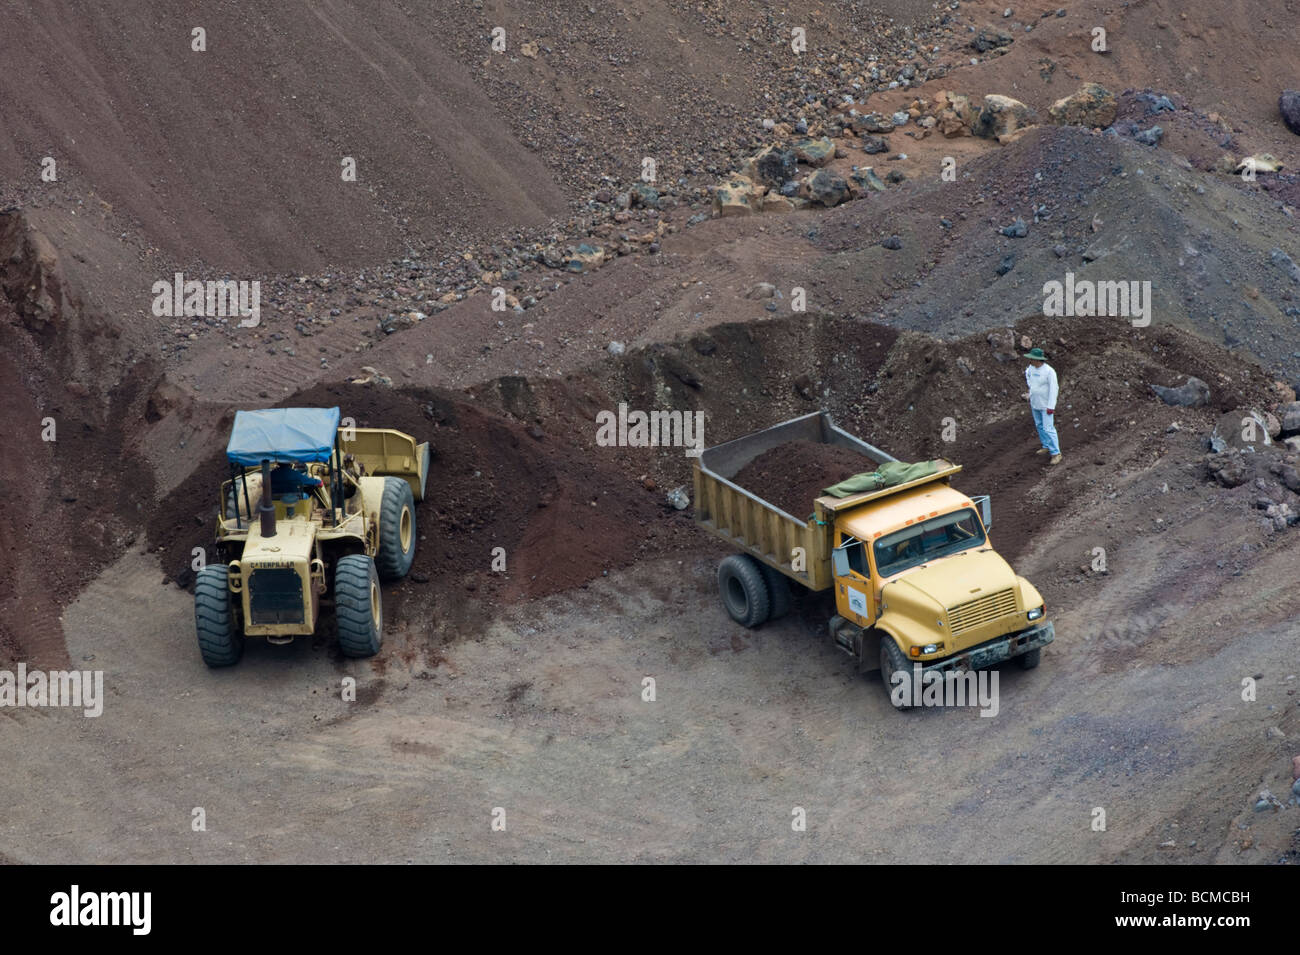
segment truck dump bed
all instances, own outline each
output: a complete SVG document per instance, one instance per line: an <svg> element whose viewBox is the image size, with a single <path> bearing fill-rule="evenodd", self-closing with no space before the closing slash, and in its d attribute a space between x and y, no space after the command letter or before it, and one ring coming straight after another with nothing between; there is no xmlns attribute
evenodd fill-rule
<svg viewBox="0 0 1300 955"><path fill-rule="evenodd" d="M814 591L826 589L832 584L830 557L834 542L834 513L934 480L946 480L961 469L953 464L921 479L842 498L823 496L809 503L814 516L805 522L732 482L733 478L759 455L781 445L798 440L845 446L865 456L864 471L897 459L835 426L826 412L814 412L702 451L694 470L695 520L701 527ZM791 567L796 548L802 548L805 566L800 571Z"/></svg>

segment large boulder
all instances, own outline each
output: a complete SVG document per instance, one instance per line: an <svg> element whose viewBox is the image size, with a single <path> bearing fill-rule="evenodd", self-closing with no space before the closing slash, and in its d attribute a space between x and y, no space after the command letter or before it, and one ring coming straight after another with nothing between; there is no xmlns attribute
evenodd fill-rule
<svg viewBox="0 0 1300 955"><path fill-rule="evenodd" d="M1017 100L997 94L989 94L984 97L984 104L971 128L974 135L984 138L1003 140L1022 130L1038 123L1038 115L1032 108Z"/></svg>
<svg viewBox="0 0 1300 955"><path fill-rule="evenodd" d="M736 174L719 183L714 192L713 201L714 214L721 217L748 215L761 211L765 187L746 176Z"/></svg>
<svg viewBox="0 0 1300 955"><path fill-rule="evenodd" d="M1107 127L1114 123L1118 110L1118 103L1115 94L1099 84L1089 82L1073 94L1056 101L1048 110L1051 121L1059 125L1071 125L1089 127Z"/></svg>
<svg viewBox="0 0 1300 955"><path fill-rule="evenodd" d="M817 167L824 166L834 158L835 150L834 144L828 137L803 137L793 141L790 146L799 161Z"/></svg>
<svg viewBox="0 0 1300 955"><path fill-rule="evenodd" d="M1276 419L1269 421L1273 416L1251 409L1238 409L1221 415L1213 430L1212 437L1219 437L1226 447L1255 449L1273 444L1272 438L1277 436Z"/></svg>
<svg viewBox="0 0 1300 955"><path fill-rule="evenodd" d="M826 207L832 207L841 203L850 198L850 192L848 184L843 178L832 173L828 170L822 169L810 176L807 183L807 194L810 199Z"/></svg>
<svg viewBox="0 0 1300 955"><path fill-rule="evenodd" d="M756 182L771 187L778 187L784 182L794 177L797 171L798 157L793 149L775 146L768 146L750 159L741 170L742 174Z"/></svg>
<svg viewBox="0 0 1300 955"><path fill-rule="evenodd" d="M1286 90L1281 93L1279 100L1279 111L1284 122L1288 129L1295 134L1300 135L1300 90Z"/></svg>

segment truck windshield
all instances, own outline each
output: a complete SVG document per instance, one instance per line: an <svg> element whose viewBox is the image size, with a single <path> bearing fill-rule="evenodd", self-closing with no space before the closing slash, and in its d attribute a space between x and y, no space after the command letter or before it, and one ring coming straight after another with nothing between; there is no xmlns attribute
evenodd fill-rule
<svg viewBox="0 0 1300 955"><path fill-rule="evenodd" d="M979 546L985 542L985 535L974 509L967 509L940 516L882 537L874 543L874 554L879 576L886 577L934 559Z"/></svg>

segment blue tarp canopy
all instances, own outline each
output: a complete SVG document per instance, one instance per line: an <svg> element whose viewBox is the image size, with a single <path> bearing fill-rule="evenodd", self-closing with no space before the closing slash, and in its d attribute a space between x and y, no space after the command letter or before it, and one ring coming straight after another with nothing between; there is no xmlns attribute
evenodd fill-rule
<svg viewBox="0 0 1300 955"><path fill-rule="evenodd" d="M331 455L340 419L339 407L327 408L295 408L237 411L227 449L228 460L234 464L251 467L260 465L262 461L302 463L327 461Z"/></svg>

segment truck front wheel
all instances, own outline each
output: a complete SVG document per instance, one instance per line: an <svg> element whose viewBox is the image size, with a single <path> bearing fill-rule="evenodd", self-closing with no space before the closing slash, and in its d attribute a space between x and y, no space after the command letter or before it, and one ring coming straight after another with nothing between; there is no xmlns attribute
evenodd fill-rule
<svg viewBox="0 0 1300 955"><path fill-rule="evenodd" d="M730 617L741 626L749 628L757 627L769 619L771 612L771 597L767 582L758 561L748 555L738 554L725 558L720 564L718 570L718 583L722 602Z"/></svg>
<svg viewBox="0 0 1300 955"><path fill-rule="evenodd" d="M913 671L892 637L882 632L880 639L880 670L882 683L892 705L899 710L913 709L921 689ZM895 683L894 676L901 673L908 680L913 681L910 688L904 683Z"/></svg>
<svg viewBox="0 0 1300 955"><path fill-rule="evenodd" d="M1022 669L1029 670L1037 667L1040 663L1041 651L1041 646L1019 656L1019 662Z"/></svg>

